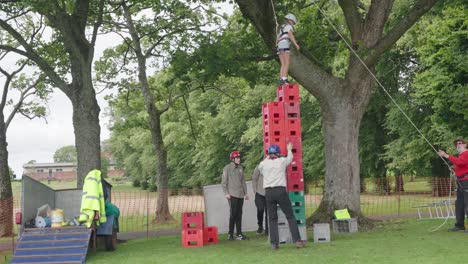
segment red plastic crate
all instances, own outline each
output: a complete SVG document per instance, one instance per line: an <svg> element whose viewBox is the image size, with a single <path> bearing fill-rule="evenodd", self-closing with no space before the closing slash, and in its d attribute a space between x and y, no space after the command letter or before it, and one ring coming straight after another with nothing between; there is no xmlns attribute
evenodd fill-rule
<svg viewBox="0 0 468 264"><path fill-rule="evenodd" d="M286 134L287 137L301 137L301 124L300 119L296 118L292 119L287 119L285 120Z"/></svg>
<svg viewBox="0 0 468 264"><path fill-rule="evenodd" d="M203 230L204 224L204 213L202 212L186 212L182 213L182 229L194 228Z"/></svg>
<svg viewBox="0 0 468 264"><path fill-rule="evenodd" d="M287 168L287 172L288 174L295 173L301 173L302 175L303 171L303 166L302 162L300 163L301 162L296 162L295 164L291 163Z"/></svg>
<svg viewBox="0 0 468 264"><path fill-rule="evenodd" d="M283 119L284 117L285 112L284 108L284 104L279 102L268 102L262 105L262 110L263 120L270 119L278 119L276 118Z"/></svg>
<svg viewBox="0 0 468 264"><path fill-rule="evenodd" d="M284 103L285 113L285 117L286 119L295 118L300 118L300 103L298 102L286 102Z"/></svg>
<svg viewBox="0 0 468 264"><path fill-rule="evenodd" d="M278 102L299 102L299 88L298 84L287 84L279 86L278 85L277 92L277 98Z"/></svg>
<svg viewBox="0 0 468 264"><path fill-rule="evenodd" d="M292 148L293 156L293 163L291 164L302 164L303 158L301 137L287 137L286 140L286 144L288 143L292 143L293 145L293 150Z"/></svg>
<svg viewBox="0 0 468 264"><path fill-rule="evenodd" d="M263 121L263 125L264 137L274 136L277 137L285 136L286 134L285 128L284 119L277 118L273 119L274 118L270 119L266 119Z"/></svg>
<svg viewBox="0 0 468 264"><path fill-rule="evenodd" d="M302 155L295 155L293 156L293 160L291 164L291 165L302 164L303 164L303 160Z"/></svg>
<svg viewBox="0 0 468 264"><path fill-rule="evenodd" d="M182 246L185 247L199 247L203 246L204 241L203 230L204 229L183 229L182 232Z"/></svg>
<svg viewBox="0 0 468 264"><path fill-rule="evenodd" d="M287 176L287 190L288 192L292 192L303 191L304 189L304 184L303 173L301 172L295 172L293 173L288 173Z"/></svg>
<svg viewBox="0 0 468 264"><path fill-rule="evenodd" d="M204 227L203 236L203 242L205 245L208 244L217 244L218 242L218 228L215 226L206 226Z"/></svg>

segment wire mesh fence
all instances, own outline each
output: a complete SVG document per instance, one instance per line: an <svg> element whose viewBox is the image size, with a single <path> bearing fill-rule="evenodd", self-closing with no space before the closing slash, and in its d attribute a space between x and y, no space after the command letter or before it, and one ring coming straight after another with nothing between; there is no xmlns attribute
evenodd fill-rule
<svg viewBox="0 0 468 264"><path fill-rule="evenodd" d="M418 218L437 218L454 217L453 211L455 196L453 194L454 186L448 178L430 178L407 179L405 183L399 178L368 179L364 180L361 185L360 207L363 214L372 219L387 219L411 217ZM131 232L143 232L180 229L180 218L182 212L196 212L205 210L203 193L189 189L179 190L169 190L166 196L161 196L159 192L152 192L140 190L124 191L116 189L112 191L112 203L119 207L121 214L119 219L120 233ZM0 215L6 215L2 212L10 211L9 216L0 218L0 231L3 237L10 237L17 232L17 226L13 224L15 213L21 211L21 194L15 194L13 198L0 202ZM306 216L311 216L318 207L322 198L323 187L320 182L307 184L305 196ZM168 203L162 203L165 207L157 204L163 200Z"/></svg>

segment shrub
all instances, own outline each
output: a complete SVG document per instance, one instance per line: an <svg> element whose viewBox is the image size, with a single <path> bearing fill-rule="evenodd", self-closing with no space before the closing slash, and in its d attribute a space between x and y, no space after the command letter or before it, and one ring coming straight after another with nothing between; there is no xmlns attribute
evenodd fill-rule
<svg viewBox="0 0 468 264"><path fill-rule="evenodd" d="M134 179L132 183L132 186L135 187L140 187L141 185L141 183L139 179Z"/></svg>

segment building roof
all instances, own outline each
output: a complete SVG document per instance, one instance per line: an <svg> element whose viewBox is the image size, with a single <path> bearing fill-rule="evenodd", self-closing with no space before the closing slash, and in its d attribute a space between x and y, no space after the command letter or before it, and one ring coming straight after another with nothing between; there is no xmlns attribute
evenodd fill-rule
<svg viewBox="0 0 468 264"><path fill-rule="evenodd" d="M76 167L77 165L76 163L72 162L66 162L62 163L29 163L23 164L23 168L42 168L59 167Z"/></svg>

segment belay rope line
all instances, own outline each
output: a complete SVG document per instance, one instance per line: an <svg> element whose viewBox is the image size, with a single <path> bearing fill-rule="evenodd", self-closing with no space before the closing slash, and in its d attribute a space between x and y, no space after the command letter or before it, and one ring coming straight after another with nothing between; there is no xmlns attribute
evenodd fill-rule
<svg viewBox="0 0 468 264"><path fill-rule="evenodd" d="M447 204L444 205L447 206L447 215L442 224L441 223L438 227L434 227L429 230L429 232L434 232L438 230L443 226L445 225L450 215L450 208L448 208L451 204L450 205L451 198L451 194L452 190L451 185L452 185L450 181L449 190L449 197L447 201ZM453 175L456 180L457 187L457 191L461 186L454 173L452 169L450 171L451 176ZM455 210L454 215L456 215L456 211Z"/></svg>
<svg viewBox="0 0 468 264"><path fill-rule="evenodd" d="M457 189L461 186L453 170L445 159L439 156L437 151L435 148L414 123L411 119L400 106L374 74L372 72L362 59L352 47L345 38L328 17L326 13L321 9L319 5L316 5L317 8L327 21L330 24L347 46L348 48L360 62L373 78L379 86L391 100L395 104L398 109L416 130L420 135L433 150L442 160L449 169L451 174L457 185ZM448 210L447 216L442 224L439 226L430 230L430 232L436 231L442 227L447 221L450 215ZM278 22L276 16L276 12L274 6L273 0L271 0L271 3L276 24L276 27L278 27ZM451 199L452 185L450 181L449 188L449 195L448 202L447 206L450 206ZM319 1L313 1L313 3L317 3Z"/></svg>
<svg viewBox="0 0 468 264"><path fill-rule="evenodd" d="M279 24L277 20L276 13L274 6L273 0L270 0L274 16L276 26L275 28L275 32L277 31Z"/></svg>

